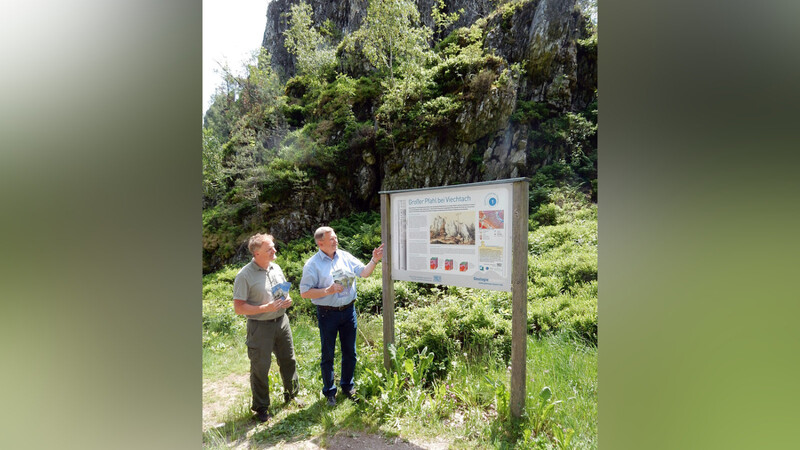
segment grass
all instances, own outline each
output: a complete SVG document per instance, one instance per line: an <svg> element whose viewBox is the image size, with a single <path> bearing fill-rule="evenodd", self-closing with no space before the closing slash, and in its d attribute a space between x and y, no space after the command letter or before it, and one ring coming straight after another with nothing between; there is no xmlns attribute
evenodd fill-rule
<svg viewBox="0 0 800 450"><path fill-rule="evenodd" d="M271 445L316 437L322 442L340 431L346 430L424 440L447 440L455 448L535 448L556 444L558 429L572 430L571 448L597 448L597 349L567 333L547 336L541 339L529 336L527 351L527 379L526 414L518 424L508 418L508 367L494 355L465 352L450 355L451 368L446 378L404 390L396 402L388 404L378 395L368 396L358 405L341 398L336 408L328 408L320 392L319 357L319 338L316 325L308 317L300 317L292 323L301 384L300 399L306 403L305 409L283 404L280 380L275 363L271 370L271 395L275 400L272 406L274 418L266 424L256 423L249 408L249 388L242 389L220 419L224 424L203 433L205 448L226 448L233 442L244 440L253 445ZM380 316L363 316L359 318L361 331L357 341L359 357L356 375L357 389L366 394L364 383L368 381L367 369L383 372L381 321ZM205 381L219 380L227 373L247 373L248 367L243 345L232 342L224 351L204 353L203 372ZM547 386L552 394L546 402L538 394ZM543 411L550 404L554 405L548 412Z"/></svg>
<svg viewBox="0 0 800 450"><path fill-rule="evenodd" d="M335 409L328 408L322 396L319 368L320 340L312 305L292 291L295 304L289 311L300 380L300 398L307 407L282 404L282 385L276 363L270 371L273 420L265 424L256 423L250 410L249 367L245 345L245 319L232 313L232 282L239 268L230 266L203 277L203 384L220 383L228 393L203 392L204 405L212 405L226 395L226 409L216 412L212 425L206 422L203 438L206 448L226 448L234 443L258 446L309 439L321 446L340 431L366 433L407 439L445 441L453 448L597 448L597 207L571 191L557 192L531 216L528 240L528 333L525 414L516 420L509 413L509 373L511 302L509 293L401 282L395 282L396 300L395 328L397 343L392 370L384 371L380 276L359 281L356 389L364 399L357 405L341 398ZM368 223L374 216L355 219L349 238L341 225L343 239L369 247L379 231ZM286 243L281 257L298 265L309 244L300 240ZM337 347L335 367L338 372L341 351ZM232 389L228 376L240 381Z"/></svg>
<svg viewBox="0 0 800 450"><path fill-rule="evenodd" d="M217 381L232 373L244 373L249 371L249 364L244 338L238 339L232 335L217 341L217 348L203 348L203 379L210 382ZM224 349L220 351L218 348Z"/></svg>

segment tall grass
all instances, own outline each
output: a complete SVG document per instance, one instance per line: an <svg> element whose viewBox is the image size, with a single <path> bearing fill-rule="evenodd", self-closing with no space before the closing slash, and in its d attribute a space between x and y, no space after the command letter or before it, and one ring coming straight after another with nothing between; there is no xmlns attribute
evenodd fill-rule
<svg viewBox="0 0 800 450"><path fill-rule="evenodd" d="M597 448L597 209L572 191L551 193L550 202L542 205L531 215L529 241L527 392L524 417L515 421L509 412L509 378L511 301L509 293L396 281L396 341L392 371L383 369L381 277L359 280L357 310L359 314L357 389L363 401L357 405L344 400L333 410L324 405L319 368L319 337L313 305L293 291L294 306L289 310L301 383L301 398L308 406L302 409L282 405L281 384L276 363L270 374L275 418L268 424L254 424L249 409L249 389L242 393L220 419L225 425L204 433L206 446L221 446L241 438L256 445L318 435L321 441L343 429L435 439L446 438L456 448ZM244 345L245 319L232 313L232 282L239 267L228 267L203 277L203 369L205 381L221 380L230 373L246 374L250 368ZM353 246L356 253L366 252L379 241L378 215L361 213L351 224L337 223L341 241ZM315 251L306 239L279 245L279 263L296 290L304 259ZM335 366L338 374L340 352L337 347Z"/></svg>
<svg viewBox="0 0 800 450"><path fill-rule="evenodd" d="M220 419L225 426L208 430L204 435L204 443L213 448L222 448L228 442L246 438L253 444L270 444L312 436L330 436L344 429L451 441L455 448L534 448L557 444L558 430L572 433L570 448L594 448L597 444L597 349L584 343L568 333L528 338L526 414L521 422L512 421L509 411L509 367L492 354L460 352L447 355L451 368L443 379L427 379L428 372L418 373L418 383L412 383L410 373L401 368L396 382L386 380L394 374L383 369L382 341L365 339L379 334L381 321L379 316L361 316L360 321L365 329L358 339L359 361L356 374L357 389L363 400L357 405L342 399L334 410L326 407L320 392L319 343L316 327L307 320L301 318L293 327L301 386L301 398L309 406L297 410L284 407L281 398L281 384L276 365L271 370L271 393L275 418L269 425L255 425L249 406L249 390L244 390ZM204 362L204 375L212 376L226 371L247 373L248 367L244 350L232 345L227 351L214 354ZM419 366L419 356L406 350L399 362L412 361L412 374ZM545 402L539 395L546 386L552 394ZM231 368L229 362L239 360L242 364ZM555 405L545 413L545 407Z"/></svg>

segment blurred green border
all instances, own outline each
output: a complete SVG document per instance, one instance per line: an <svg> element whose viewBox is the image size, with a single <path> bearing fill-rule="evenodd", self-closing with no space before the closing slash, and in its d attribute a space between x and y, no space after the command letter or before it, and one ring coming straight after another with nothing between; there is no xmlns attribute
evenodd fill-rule
<svg viewBox="0 0 800 450"><path fill-rule="evenodd" d="M74 3L53 2L16 5L1 21L4 96L0 106L0 186L3 292L1 331L3 366L0 448L168 449L201 448L201 73L202 3L196 1L94 2Z"/></svg>
<svg viewBox="0 0 800 450"><path fill-rule="evenodd" d="M744 448L789 448L797 445L790 422L797 420L797 338L792 336L800 307L791 272L797 267L798 194L796 120L799 32L794 23L800 9L796 2L767 2L757 7L719 2L611 2L601 2L599 17L599 325L599 444L607 449Z"/></svg>

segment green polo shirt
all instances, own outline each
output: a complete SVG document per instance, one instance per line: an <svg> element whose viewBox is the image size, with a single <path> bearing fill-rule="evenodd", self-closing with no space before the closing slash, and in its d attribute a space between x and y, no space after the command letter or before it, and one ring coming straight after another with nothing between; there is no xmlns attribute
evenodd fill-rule
<svg viewBox="0 0 800 450"><path fill-rule="evenodd" d="M272 287L277 284L286 281L283 273L281 269L277 264L271 263L268 269L263 269L252 260L238 272L235 278L233 296L233 300L243 300L247 303L256 306L273 302ZM258 320L268 320L277 318L281 316L285 313L285 308L281 308L273 312L245 316L249 319Z"/></svg>

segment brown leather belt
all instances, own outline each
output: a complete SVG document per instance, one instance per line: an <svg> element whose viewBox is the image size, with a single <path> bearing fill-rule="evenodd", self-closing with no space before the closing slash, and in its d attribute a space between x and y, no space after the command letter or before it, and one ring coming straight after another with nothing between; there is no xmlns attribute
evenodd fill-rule
<svg viewBox="0 0 800 450"><path fill-rule="evenodd" d="M283 318L283 315L277 317L276 318L263 320L253 319L247 319L249 320L257 322L268 323L273 323Z"/></svg>
<svg viewBox="0 0 800 450"><path fill-rule="evenodd" d="M338 307L327 306L321 305L315 305L319 308L323 310L329 310L342 311L348 308L354 304L355 300L355 298L353 301L346 305Z"/></svg>

